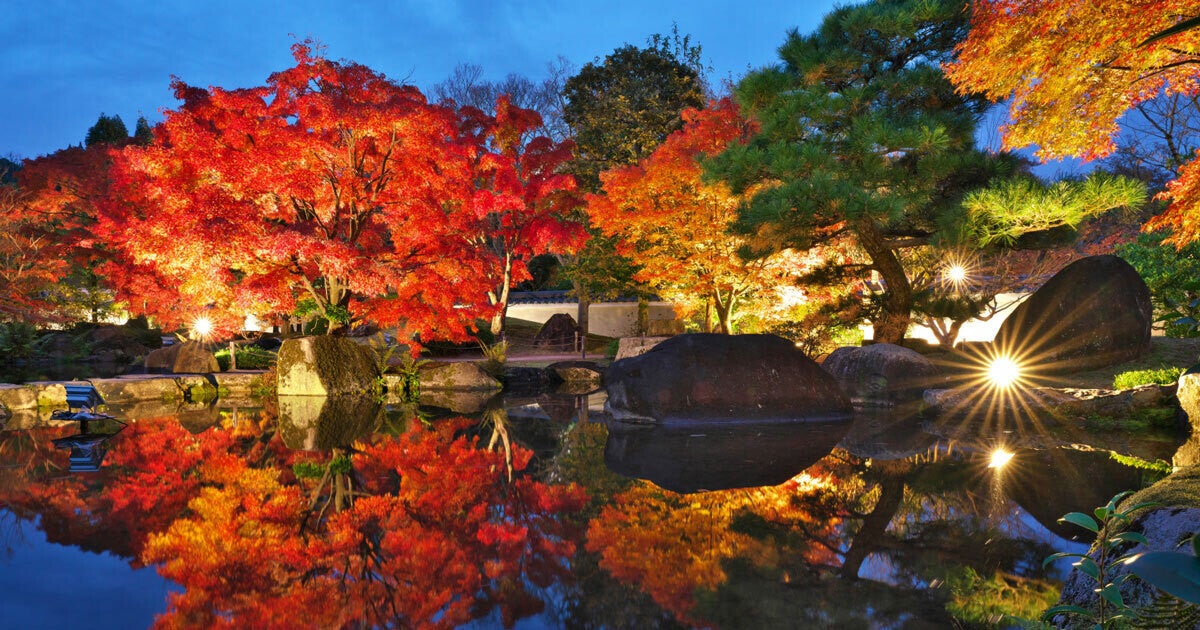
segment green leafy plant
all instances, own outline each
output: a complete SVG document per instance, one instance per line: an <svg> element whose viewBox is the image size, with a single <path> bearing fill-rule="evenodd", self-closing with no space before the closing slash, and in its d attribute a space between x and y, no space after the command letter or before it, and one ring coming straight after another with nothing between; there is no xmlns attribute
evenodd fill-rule
<svg viewBox="0 0 1200 630"><path fill-rule="evenodd" d="M236 365L238 369L265 369L273 365L276 359L276 354L257 346L236 346ZM222 371L228 370L230 366L230 353L227 347L216 351L214 354Z"/></svg>
<svg viewBox="0 0 1200 630"><path fill-rule="evenodd" d="M1127 563L1130 572L1157 588L1179 599L1196 604L1200 604L1200 541L1200 535L1194 535L1180 544L1190 543L1192 554L1174 551L1147 552L1131 557Z"/></svg>
<svg viewBox="0 0 1200 630"><path fill-rule="evenodd" d="M503 378L507 357L508 345L508 341L500 341L490 345L480 340L480 347L484 357L481 367L489 374L498 379Z"/></svg>
<svg viewBox="0 0 1200 630"><path fill-rule="evenodd" d="M1060 588L1045 580L1025 578L997 571L989 577L982 575L970 567L954 567L946 574L946 583L952 595L946 605L948 611L958 620L966 622L972 627L1028 627L1028 620L1035 617L1058 599Z"/></svg>
<svg viewBox="0 0 1200 630"><path fill-rule="evenodd" d="M37 330L33 325L18 321L0 323L0 354L15 358L26 358L34 354L36 343L39 337Z"/></svg>
<svg viewBox="0 0 1200 630"><path fill-rule="evenodd" d="M419 399L420 381L419 375L421 367L430 361L426 359L419 359L403 352L398 365L392 365L391 370L400 375L403 388L401 398L407 401L415 401Z"/></svg>
<svg viewBox="0 0 1200 630"><path fill-rule="evenodd" d="M1114 627L1132 620L1137 614L1125 603L1120 590L1121 585L1133 575L1128 573L1112 578L1112 571L1115 566L1129 561L1134 555L1128 554L1117 556L1117 548L1128 543L1149 544L1140 532L1123 531L1123 526L1128 523L1133 512L1156 504L1148 502L1139 503L1120 510L1117 505L1133 491L1127 491L1115 495L1106 505L1095 509L1092 516L1081 512L1071 512L1060 518L1059 522L1070 523L1096 534L1096 541L1089 553L1056 553L1046 558L1043 567L1061 558L1079 558L1073 566L1097 584L1094 590L1099 596L1096 610L1074 605L1062 605L1051 607L1043 613L1043 620L1048 621L1059 614L1078 615L1090 618L1096 628Z"/></svg>
<svg viewBox="0 0 1200 630"><path fill-rule="evenodd" d="M1163 366L1156 369L1133 370L1120 373L1115 376L1113 387L1117 389L1127 389L1146 384L1170 385L1176 383L1185 369L1181 367L1173 367Z"/></svg>
<svg viewBox="0 0 1200 630"><path fill-rule="evenodd" d="M1180 249L1162 244L1167 232L1156 232L1140 235L1135 242L1118 245L1114 252L1131 264L1145 281L1150 291L1155 321L1163 324L1165 334L1170 337L1191 337L1200 336L1200 252L1200 243L1192 243Z"/></svg>

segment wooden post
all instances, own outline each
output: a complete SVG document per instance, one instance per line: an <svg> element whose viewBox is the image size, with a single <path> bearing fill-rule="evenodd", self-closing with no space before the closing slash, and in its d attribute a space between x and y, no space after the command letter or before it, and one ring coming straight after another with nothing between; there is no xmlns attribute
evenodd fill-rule
<svg viewBox="0 0 1200 630"><path fill-rule="evenodd" d="M237 369L236 360L236 344L231 340L229 343L230 360L229 367L229 371L233 371Z"/></svg>

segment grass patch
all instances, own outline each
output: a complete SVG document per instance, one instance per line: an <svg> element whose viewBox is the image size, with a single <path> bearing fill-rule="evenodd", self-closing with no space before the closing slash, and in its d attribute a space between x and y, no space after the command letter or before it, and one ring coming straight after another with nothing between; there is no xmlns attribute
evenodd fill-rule
<svg viewBox="0 0 1200 630"><path fill-rule="evenodd" d="M1145 433L1150 432L1173 433L1177 431L1177 425L1176 410L1172 407L1152 407L1135 410L1131 417L1115 417L1090 414L1084 417L1083 424L1084 428L1090 431L1099 432L1119 431L1134 433Z"/></svg>
<svg viewBox="0 0 1200 630"><path fill-rule="evenodd" d="M946 581L951 593L950 601L946 604L947 611L967 627L1027 627L1028 620L1038 619L1043 611L1057 603L1060 587L1045 580L1025 578L1014 575L997 572L986 578L970 567L956 567L949 571Z"/></svg>
<svg viewBox="0 0 1200 630"><path fill-rule="evenodd" d="M1186 370L1182 367L1171 367L1164 366L1152 369L1131 370L1117 374L1114 378L1113 385L1114 389L1128 389L1142 385L1149 384L1169 385L1177 382L1181 374Z"/></svg>
<svg viewBox="0 0 1200 630"><path fill-rule="evenodd" d="M276 354L257 346L236 346L236 365L238 369L267 369L276 362ZM214 353L221 371L228 371L230 364L230 354L227 346Z"/></svg>
<svg viewBox="0 0 1200 630"><path fill-rule="evenodd" d="M1151 351L1141 358L1113 366L1056 377L1064 384L1054 383L1054 386L1065 386L1083 388L1105 389L1111 387L1117 374L1133 371L1158 369L1166 367L1177 367L1186 368L1196 364L1200 355L1200 338L1185 338L1151 337Z"/></svg>

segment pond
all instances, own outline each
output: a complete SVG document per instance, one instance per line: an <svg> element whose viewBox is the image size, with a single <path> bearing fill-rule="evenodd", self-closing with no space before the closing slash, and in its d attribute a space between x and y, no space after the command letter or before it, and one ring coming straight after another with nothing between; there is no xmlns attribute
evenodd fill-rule
<svg viewBox="0 0 1200 630"><path fill-rule="evenodd" d="M1018 424L948 425L894 411L860 412L849 422L689 424L653 428L616 423L603 414L603 395L495 399L476 414L454 415L437 409L382 405L371 399L270 400L266 408L217 406L184 414L136 417L109 410L125 423L10 422L0 436L0 605L8 627L75 625L91 627L209 626L223 620L245 627L721 627L947 627L964 621L1005 626L1004 614L1032 616L1052 603L1069 565L1041 566L1051 552L1084 550L1089 541L1055 520L1067 511L1090 511L1119 491L1140 488L1150 480L1146 471L1123 464L1105 451L1066 446ZM1138 447L1150 457L1170 453L1177 444L1158 442Z"/></svg>

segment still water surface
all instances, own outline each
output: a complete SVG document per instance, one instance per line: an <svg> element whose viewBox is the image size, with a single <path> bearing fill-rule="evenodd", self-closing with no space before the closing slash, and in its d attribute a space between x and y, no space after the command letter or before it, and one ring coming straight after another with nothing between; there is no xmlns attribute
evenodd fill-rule
<svg viewBox="0 0 1200 630"><path fill-rule="evenodd" d="M1041 569L1042 558L1056 551L1085 549L1056 519L1067 511L1089 511L1117 492L1143 486L1144 473L1116 462L1105 450L1078 450L998 425L985 432L886 412L860 413L852 422L689 424L652 428L612 423L602 413L602 395L495 400L479 413L455 416L430 408L385 407L372 400L285 399L264 409L216 407L166 415L111 410L129 424L93 423L82 438L80 424L16 417L0 435L0 614L5 627L209 627L221 619L245 627L443 626L448 627L841 627L908 628L953 626L966 605L1011 597L1050 597L1066 566ZM991 455L1003 444L1014 456L1001 466Z"/></svg>

